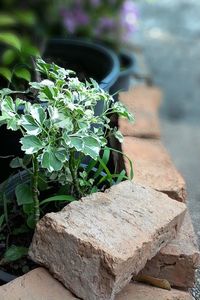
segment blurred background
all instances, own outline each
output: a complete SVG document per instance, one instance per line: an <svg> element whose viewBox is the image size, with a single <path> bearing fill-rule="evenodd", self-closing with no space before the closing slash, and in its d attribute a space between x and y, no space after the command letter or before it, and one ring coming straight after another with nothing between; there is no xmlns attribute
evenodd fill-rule
<svg viewBox="0 0 200 300"><path fill-rule="evenodd" d="M153 78L155 84L162 88L164 96L160 114L162 130L162 137L165 145L170 153L175 164L181 172L186 180L188 193L188 202L191 213L194 226L199 239L200 239L200 137L200 1L196 0L163 0L149 3L141 1L138 5L140 13L140 19L139 28L134 37L135 41L144 51L145 59Z"/></svg>

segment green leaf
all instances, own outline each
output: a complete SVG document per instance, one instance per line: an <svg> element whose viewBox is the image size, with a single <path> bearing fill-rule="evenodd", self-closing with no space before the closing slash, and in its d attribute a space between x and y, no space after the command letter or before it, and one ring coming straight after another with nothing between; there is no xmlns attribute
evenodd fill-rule
<svg viewBox="0 0 200 300"><path fill-rule="evenodd" d="M3 225L5 217L3 213L0 217L0 230L2 226Z"/></svg>
<svg viewBox="0 0 200 300"><path fill-rule="evenodd" d="M35 119L31 116L29 115L25 115L21 117L20 124L22 126L26 129L27 133L30 134L37 135L41 133L42 129L37 123Z"/></svg>
<svg viewBox="0 0 200 300"><path fill-rule="evenodd" d="M16 22L15 18L12 18L14 17L10 15L5 13L0 13L0 27L8 26L16 24Z"/></svg>
<svg viewBox="0 0 200 300"><path fill-rule="evenodd" d="M27 10L21 10L23 11L19 10L21 11L16 11L15 16L16 14L16 17L19 22L20 23L24 25L31 26L33 26L35 24L36 20L35 14L31 11Z"/></svg>
<svg viewBox="0 0 200 300"><path fill-rule="evenodd" d="M24 68L20 68L16 69L14 73L16 77L21 78L19 79L23 79L29 82L31 79L31 75L28 69Z"/></svg>
<svg viewBox="0 0 200 300"><path fill-rule="evenodd" d="M7 250L4 255L4 260L5 258L6 262L12 262L16 261L20 259L28 254L28 248L18 246L14 245L11 245Z"/></svg>
<svg viewBox="0 0 200 300"><path fill-rule="evenodd" d="M59 161L64 162L68 160L68 156L66 150L62 149L64 150L61 149L59 151L58 149L55 153L55 154L56 157Z"/></svg>
<svg viewBox="0 0 200 300"><path fill-rule="evenodd" d="M10 82L12 78L12 74L10 70L8 68L4 67L0 67L0 75L2 76Z"/></svg>
<svg viewBox="0 0 200 300"><path fill-rule="evenodd" d="M118 184L125 179L127 179L126 172L126 170L122 170L120 173L120 174L117 175L117 179L116 184Z"/></svg>
<svg viewBox="0 0 200 300"><path fill-rule="evenodd" d="M26 233L30 231L30 229L24 224L19 227L14 229L12 232L13 235L17 235Z"/></svg>
<svg viewBox="0 0 200 300"><path fill-rule="evenodd" d="M100 153L101 146L97 140L93 137L84 137L83 139L84 147L83 151L85 155L89 155L91 157L95 160L99 155L99 151Z"/></svg>
<svg viewBox="0 0 200 300"><path fill-rule="evenodd" d="M16 131L20 128L19 127L17 124L17 120L15 118L7 120L7 129L12 129L10 130Z"/></svg>
<svg viewBox="0 0 200 300"><path fill-rule="evenodd" d="M32 154L36 153L40 150L43 149L44 145L42 141L37 137L32 135L28 136L26 136L22 138L21 137L20 143L21 141L22 145L21 149L27 154Z"/></svg>
<svg viewBox="0 0 200 300"><path fill-rule="evenodd" d="M30 110L30 112L33 118L34 119L41 125L43 124L46 119L46 114L44 109L40 106L32 106Z"/></svg>
<svg viewBox="0 0 200 300"><path fill-rule="evenodd" d="M63 163L57 158L55 154L55 150L53 149L49 149L51 150L45 150L42 155L42 166L43 168L47 168L49 172L58 171L62 169L63 165Z"/></svg>
<svg viewBox="0 0 200 300"><path fill-rule="evenodd" d="M16 197L18 205L20 206L21 205L34 203L33 202L32 192L30 186L27 184L23 183L18 185L17 186L15 190Z"/></svg>
<svg viewBox="0 0 200 300"><path fill-rule="evenodd" d="M28 204L23 204L23 212L28 215L30 215L34 213L34 203L33 202Z"/></svg>
<svg viewBox="0 0 200 300"><path fill-rule="evenodd" d="M28 227L31 229L35 229L35 225L36 225L35 221L35 217L34 214L30 214L32 215L29 215L26 222Z"/></svg>
<svg viewBox="0 0 200 300"><path fill-rule="evenodd" d="M109 161L110 157L110 150L106 148L103 153L102 161L103 161L105 165L107 165ZM103 170L104 169L102 164L99 164L99 166L97 172L96 171L94 177L96 178L100 175Z"/></svg>
<svg viewBox="0 0 200 300"><path fill-rule="evenodd" d="M40 206L41 206L47 203L52 202L56 202L58 201L67 202L65 201L69 202L76 201L76 200L73 196L69 195L55 195L57 196L53 196L46 199L40 202Z"/></svg>
<svg viewBox="0 0 200 300"><path fill-rule="evenodd" d="M114 135L119 142L122 143L123 141L123 137L122 133L118 130L116 131L114 131Z"/></svg>
<svg viewBox="0 0 200 300"><path fill-rule="evenodd" d="M78 151L82 151L83 147L83 142L81 138L79 137L70 137L70 145L76 149Z"/></svg>
<svg viewBox="0 0 200 300"><path fill-rule="evenodd" d="M21 49L21 44L20 40L17 35L13 34L15 33L7 32L0 32L0 42L4 43L15 48L20 51Z"/></svg>
<svg viewBox="0 0 200 300"><path fill-rule="evenodd" d="M2 58L2 63L5 65L10 65L15 60L16 56L16 52L12 49L8 49L3 53Z"/></svg>
<svg viewBox="0 0 200 300"><path fill-rule="evenodd" d="M17 157L15 158L13 158L10 163L10 167L13 168L18 168L23 166L23 160L21 158Z"/></svg>

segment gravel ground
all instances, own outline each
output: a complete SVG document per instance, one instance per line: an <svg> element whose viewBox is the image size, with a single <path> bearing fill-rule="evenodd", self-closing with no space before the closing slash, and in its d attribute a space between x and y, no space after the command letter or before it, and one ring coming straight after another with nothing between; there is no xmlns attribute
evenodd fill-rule
<svg viewBox="0 0 200 300"><path fill-rule="evenodd" d="M145 3L145 1L140 1L141 17L140 30L134 37L135 43L137 43L143 48L146 61L156 85L160 86L164 93L164 101L160 112L163 142L170 153L175 164L186 180L188 193L188 204L195 230L198 237L200 247L200 144L200 50L200 0L157 0L150 3ZM197 273L196 287L190 291L196 300L200 300L200 269Z"/></svg>

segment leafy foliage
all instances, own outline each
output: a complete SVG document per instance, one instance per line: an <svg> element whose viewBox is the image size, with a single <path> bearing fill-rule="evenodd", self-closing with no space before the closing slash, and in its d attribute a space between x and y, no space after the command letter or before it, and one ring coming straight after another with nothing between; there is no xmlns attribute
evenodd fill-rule
<svg viewBox="0 0 200 300"><path fill-rule="evenodd" d="M9 83L7 84L19 89L21 81L25 83L31 81L31 73L33 73L33 63L31 57L35 57L39 55L39 51L33 42L29 37L28 32L31 27L32 31L31 37L34 33L33 29L36 25L36 16L33 11L28 10L24 9L21 12L15 9L7 12L0 12L0 43L1 49L0 72L0 77L3 77Z"/></svg>
<svg viewBox="0 0 200 300"><path fill-rule="evenodd" d="M37 69L43 79L39 82L31 82L30 87L37 100L35 103L27 102L22 99L18 98L18 94L9 89L0 90L0 125L5 124L8 130L16 131L20 130L22 136L20 142L24 157L16 157L11 162L11 167L20 170L20 179L23 174L28 175L25 180L19 181L15 187L16 203L5 194L6 186L10 184L6 182L0 186L1 197L0 204L4 209L4 213L0 217L0 224L1 230L7 228L10 234L12 228L12 234L21 234L33 229L40 216L49 210L62 208L66 203L77 200L81 197L94 192L100 191L127 178L125 170L118 174L112 172L108 166L112 149L107 147L107 138L112 134L122 143L123 136L117 128L111 128L109 116L114 113L133 121L132 116L121 103L114 103L112 96L102 90L94 80L84 83L79 81L73 71L63 69L56 65L46 63L41 59L37 59ZM4 256L4 262L25 255L26 249L13 245ZM99 116L94 113L98 102L102 102L104 108ZM21 225L16 228L15 223L16 218L21 220ZM44 198L43 190L48 193Z"/></svg>

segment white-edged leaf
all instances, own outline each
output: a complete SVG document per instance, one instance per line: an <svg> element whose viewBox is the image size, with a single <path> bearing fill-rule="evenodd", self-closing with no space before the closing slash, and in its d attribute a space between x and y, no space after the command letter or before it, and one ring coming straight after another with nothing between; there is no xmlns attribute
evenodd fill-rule
<svg viewBox="0 0 200 300"><path fill-rule="evenodd" d="M42 162L41 160L42 167L48 169L49 172L58 171L62 169L63 165L63 163L57 158L55 154L55 150L53 149L48 149L44 151L42 155Z"/></svg>
<svg viewBox="0 0 200 300"><path fill-rule="evenodd" d="M37 135L41 133L42 129L36 122L34 118L32 116L28 115L23 115L25 116L22 116L20 121L19 124L24 127L25 130L26 128L27 133L30 134Z"/></svg>
<svg viewBox="0 0 200 300"><path fill-rule="evenodd" d="M40 124L42 125L43 123L46 119L46 114L44 109L40 106L41 107L36 106L32 106L30 109L30 112L33 118L34 119Z"/></svg>
<svg viewBox="0 0 200 300"><path fill-rule="evenodd" d="M25 151L26 154L32 154L36 153L44 147L44 143L37 137L32 135L28 136L22 137L20 141L22 145L22 150Z"/></svg>
<svg viewBox="0 0 200 300"><path fill-rule="evenodd" d="M121 144L123 141L123 137L122 133L118 130L114 132L114 135Z"/></svg>
<svg viewBox="0 0 200 300"><path fill-rule="evenodd" d="M99 151L100 153L101 146L97 139L96 139L93 137L84 137L83 139L84 147L83 151L85 155L89 155L91 157L95 160L99 155Z"/></svg>

